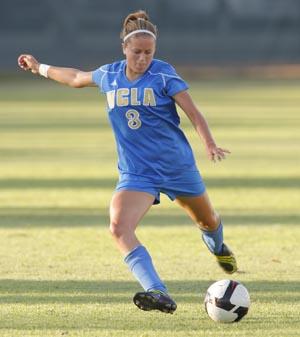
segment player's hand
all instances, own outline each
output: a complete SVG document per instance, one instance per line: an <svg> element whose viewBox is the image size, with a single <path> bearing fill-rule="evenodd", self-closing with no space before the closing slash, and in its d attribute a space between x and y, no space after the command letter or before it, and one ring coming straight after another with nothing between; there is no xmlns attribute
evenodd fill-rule
<svg viewBox="0 0 300 337"><path fill-rule="evenodd" d="M37 74L39 73L39 62L31 55L25 54L23 54L19 56L18 60L18 64L24 71L30 70L32 73Z"/></svg>
<svg viewBox="0 0 300 337"><path fill-rule="evenodd" d="M212 143L213 144L208 144L206 147L207 154L210 160L214 161L212 162L220 161L226 158L226 154L230 154L231 153L229 150L218 147L217 146L216 144Z"/></svg>

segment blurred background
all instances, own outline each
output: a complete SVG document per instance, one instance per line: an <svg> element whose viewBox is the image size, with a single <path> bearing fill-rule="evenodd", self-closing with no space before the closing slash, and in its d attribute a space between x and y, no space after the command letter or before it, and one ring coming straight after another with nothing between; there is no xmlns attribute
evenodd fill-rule
<svg viewBox="0 0 300 337"><path fill-rule="evenodd" d="M157 57L164 59L178 66L187 67L218 67L230 69L248 68L255 65L265 66L257 72L267 71L269 65L294 65L300 63L300 0L212 0L161 0L157 1L141 0L106 0L1 0L0 23L1 58L1 70L16 71L16 59L18 54L25 52L33 54L45 63L91 68L122 58L119 36L123 20L129 12L139 9L145 9L154 23L158 25L159 35ZM284 68L295 76L295 68Z"/></svg>

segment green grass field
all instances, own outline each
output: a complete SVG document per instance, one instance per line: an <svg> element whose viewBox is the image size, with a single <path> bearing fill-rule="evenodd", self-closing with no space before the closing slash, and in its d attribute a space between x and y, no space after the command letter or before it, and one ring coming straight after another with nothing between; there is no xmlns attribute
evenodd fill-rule
<svg viewBox="0 0 300 337"><path fill-rule="evenodd" d="M27 80L0 82L0 337L48 336L115 337L180 337L195 336L283 337L300 336L300 170L300 116L300 81L215 80L191 84L193 97L206 116L219 145L231 150L232 154L225 162L212 164L206 159L203 147L186 118L182 117L182 124L191 142L215 208L222 214L225 225L225 240L235 251L241 272L231 277L244 283L249 290L252 302L249 314L240 323L228 325L216 324L208 318L204 310L203 301L206 289L213 281L226 278L202 243L199 232L186 215L164 196L161 205L152 208L138 229L138 235L150 251L158 270L178 304L178 311L173 315L139 311L132 303L132 295L140 289L124 264L108 233L108 206L117 178L115 144L106 116L103 97L98 94L97 89L69 89L38 78Z"/></svg>

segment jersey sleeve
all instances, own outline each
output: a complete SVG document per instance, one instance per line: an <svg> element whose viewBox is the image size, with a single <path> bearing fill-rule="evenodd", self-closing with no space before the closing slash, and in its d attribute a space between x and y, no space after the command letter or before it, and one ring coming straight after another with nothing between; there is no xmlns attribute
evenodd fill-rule
<svg viewBox="0 0 300 337"><path fill-rule="evenodd" d="M100 91L104 93L105 92L104 85L104 79L107 74L108 69L107 71L109 65L104 65L100 67L92 72L92 79L95 84L99 87Z"/></svg>
<svg viewBox="0 0 300 337"><path fill-rule="evenodd" d="M170 65L168 65L168 69L165 70L167 70L163 75L165 83L165 93L169 96L171 97L182 91L186 91L189 87L187 83L177 74L175 69Z"/></svg>

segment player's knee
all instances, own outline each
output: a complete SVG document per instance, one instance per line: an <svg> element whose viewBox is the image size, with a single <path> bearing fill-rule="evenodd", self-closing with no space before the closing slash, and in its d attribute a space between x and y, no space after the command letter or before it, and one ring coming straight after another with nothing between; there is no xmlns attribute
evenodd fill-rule
<svg viewBox="0 0 300 337"><path fill-rule="evenodd" d="M199 221L198 220L198 225L201 229L209 231L212 231L217 229L220 223L220 219L219 215L216 212L212 212L204 218Z"/></svg>
<svg viewBox="0 0 300 337"><path fill-rule="evenodd" d="M109 228L110 233L113 237L117 239L121 237L125 234L126 230L126 226L121 222L117 221L111 221Z"/></svg>

